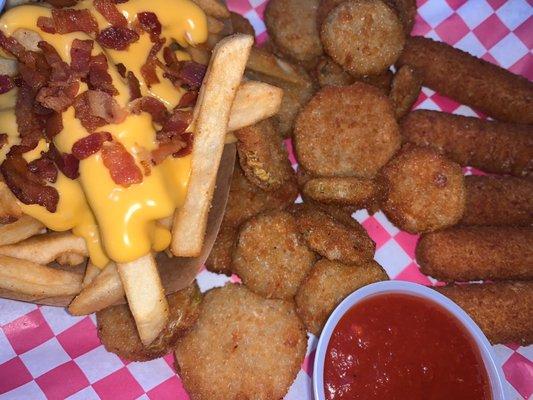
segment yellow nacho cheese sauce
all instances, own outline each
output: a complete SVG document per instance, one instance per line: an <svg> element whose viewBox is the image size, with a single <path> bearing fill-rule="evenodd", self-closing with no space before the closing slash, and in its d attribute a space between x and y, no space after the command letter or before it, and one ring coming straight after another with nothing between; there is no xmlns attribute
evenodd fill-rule
<svg viewBox="0 0 533 400"><path fill-rule="evenodd" d="M91 260L96 266L103 267L111 260L121 263L133 261L153 250L160 251L168 247L171 237L169 230L156 222L160 219L171 216L177 207L183 205L190 173L190 156L179 158L169 157L158 166L152 166L150 175L145 175L141 183L125 187L115 184L103 162L99 152L79 162L79 179L71 180L59 172L57 181L51 185L57 189L60 197L56 212L50 213L42 206L21 204L23 212L39 220L50 229L57 231L70 231L86 240ZM183 47L204 42L207 38L206 17L202 10L189 0L131 0L115 5L130 23L134 23L139 12L154 12L162 25L161 37L174 40ZM120 106L127 108L130 94L127 82L120 75L115 65L120 63L139 78L142 96L153 96L161 101L170 109L178 104L184 90L177 88L158 71L160 82L148 88L141 77L140 69L146 59L153 44L148 34L144 34L124 52L102 48L95 40L92 55L106 54L114 87L120 92L114 98ZM63 61L70 63L70 47L74 39L94 39L81 32L60 35L43 32L37 26L37 20L40 16L51 17L51 9L45 6L33 5L23 5L7 11L0 19L0 30L7 35L11 35L18 29L33 30L57 50ZM138 115L131 114L121 123L101 127L96 131L109 132L129 151L140 166L141 154L157 148L156 133L157 128L153 123L150 115L144 112ZM8 142L0 151L0 164L4 159L10 147L19 143L15 113L16 88L0 96L0 127L8 136ZM89 134L74 115L74 110L71 106L62 114L64 129L52 140L60 152L71 153L73 143ZM93 7L92 0L82 0L74 8L89 9L97 21L101 31L111 25ZM47 144L44 140L32 151L23 155L28 162L40 157L41 151L47 151ZM177 55L180 60L189 59L186 53L178 51ZM86 85L81 83L79 94L86 89Z"/></svg>

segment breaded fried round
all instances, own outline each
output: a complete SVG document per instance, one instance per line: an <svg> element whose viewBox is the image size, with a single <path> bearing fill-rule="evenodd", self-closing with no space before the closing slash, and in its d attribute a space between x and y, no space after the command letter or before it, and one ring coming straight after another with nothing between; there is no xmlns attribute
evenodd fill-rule
<svg viewBox="0 0 533 400"><path fill-rule="evenodd" d="M297 313L304 323L308 331L318 336L330 314L341 301L354 291L366 285L379 281L387 280L388 276L381 266L373 260L362 264L348 265L323 259L317 262L305 279L299 289L295 299L297 306Z"/></svg>
<svg viewBox="0 0 533 400"><path fill-rule="evenodd" d="M397 61L405 42L405 36L401 22L393 9L380 0L350 0L340 4L329 13L321 26L320 37L325 51L332 59L354 75L361 76L372 74L378 74L384 71Z"/></svg>
<svg viewBox="0 0 533 400"><path fill-rule="evenodd" d="M287 181L277 190L269 192L262 190L250 182L244 175L244 174L237 161L234 171L231 183L230 191L223 220L223 224L230 226L237 227L253 216L263 211L283 209L294 202L298 195L298 189L295 177Z"/></svg>
<svg viewBox="0 0 533 400"><path fill-rule="evenodd" d="M317 57L322 54L322 47L316 23L316 15L318 4L318 0L270 0L265 10L265 23L269 34L275 44L285 55L293 58L299 61L308 61Z"/></svg>
<svg viewBox="0 0 533 400"><path fill-rule="evenodd" d="M405 116L409 112L419 96L421 89L421 82L413 69L407 65L400 68L396 73L393 78L389 97L392 103L395 113L397 119L400 119Z"/></svg>
<svg viewBox="0 0 533 400"><path fill-rule="evenodd" d="M409 36L411 32L414 25L417 12L417 7L416 0L387 0L386 3L390 5L397 13L402 24L406 36Z"/></svg>
<svg viewBox="0 0 533 400"><path fill-rule="evenodd" d="M509 227L473 226L471 227L455 227L423 235L418 242L416 250L416 257L423 273L446 282L463 282L481 280L533 280L533 227Z"/></svg>
<svg viewBox="0 0 533 400"><path fill-rule="evenodd" d="M134 361L144 361L160 357L172 350L178 338L186 333L196 322L200 313L200 305L202 301L202 295L195 281L189 287L167 296L169 307L169 320L166 326L157 338L148 346L144 346L140 340L133 317L127 305L120 305L109 307L96 313L98 334L107 351L112 352L123 358Z"/></svg>
<svg viewBox="0 0 533 400"><path fill-rule="evenodd" d="M322 57L318 63L315 69L315 76L318 83L320 87L329 86L346 86L351 84L355 82L355 78L348 73L338 64L334 62L331 58L327 57Z"/></svg>
<svg viewBox="0 0 533 400"><path fill-rule="evenodd" d="M221 288L213 289L206 293L198 322L188 335L178 341L176 349L176 367L191 400L213 400L244 399L265 400L280 399L284 397L299 371L305 355L307 344L305 329L296 314L293 302L278 300L267 300L249 291L245 286L229 284Z"/></svg>
<svg viewBox="0 0 533 400"><path fill-rule="evenodd" d="M234 12L230 12L230 18L234 33L240 33L249 35L255 38L255 31L251 23L246 18L239 14Z"/></svg>
<svg viewBox="0 0 533 400"><path fill-rule="evenodd" d="M238 235L238 229L235 227L222 224L220 228L212 249L205 263L207 270L216 273L224 274L230 276L232 273L231 266L233 253L235 249Z"/></svg>
<svg viewBox="0 0 533 400"><path fill-rule="evenodd" d="M243 225L240 230L237 245L232 262L232 269L249 289L267 298L289 299L294 296L302 280L316 260L315 254L309 249L300 235L295 218L289 213L285 211L271 211L255 216Z"/></svg>
<svg viewBox="0 0 533 400"><path fill-rule="evenodd" d="M353 264L363 263L373 259L375 248L375 244L369 236L363 227L358 224L355 220L349 225L345 224L324 212L318 209L302 205L296 209L295 214L298 229L311 249L330 260L335 261L339 261L348 264L355 263Z"/></svg>
<svg viewBox="0 0 533 400"><path fill-rule="evenodd" d="M509 226L533 226L533 181L527 179L523 179L507 176L465 176L466 194L466 207L462 218L459 224L466 225Z"/></svg>
<svg viewBox="0 0 533 400"><path fill-rule="evenodd" d="M273 119L268 119L236 131L234 133L238 140L237 147L240 164L246 177L254 184L264 190L270 191L279 189L285 182L294 178L294 172L289 161L287 151L285 147L281 136L277 129L277 125Z"/></svg>
<svg viewBox="0 0 533 400"><path fill-rule="evenodd" d="M429 232L455 225L461 218L465 209L466 193L462 171L460 166L429 148L406 145L381 171L377 179L381 192L381 206L383 211L392 222L401 229L413 233Z"/></svg>
<svg viewBox="0 0 533 400"><path fill-rule="evenodd" d="M354 176L362 178L373 178L377 172L392 156L400 147L400 133L389 100L380 90L372 86L358 82L350 86L322 88L301 111L296 120L294 135L295 148L299 162L311 175L322 176Z"/></svg>
<svg viewBox="0 0 533 400"><path fill-rule="evenodd" d="M377 194L376 185L373 180L350 177L329 177L325 178L313 178L304 184L302 191L304 195L316 201L321 203L342 206L353 206L359 209L373 206L377 200Z"/></svg>
<svg viewBox="0 0 533 400"><path fill-rule="evenodd" d="M319 32L324 21L328 15L333 9L346 0L320 0L319 3L317 10L317 25Z"/></svg>

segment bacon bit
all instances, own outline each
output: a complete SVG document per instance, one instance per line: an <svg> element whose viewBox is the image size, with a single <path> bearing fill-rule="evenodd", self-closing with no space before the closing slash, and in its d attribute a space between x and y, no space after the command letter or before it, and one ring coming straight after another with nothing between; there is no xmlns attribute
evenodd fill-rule
<svg viewBox="0 0 533 400"><path fill-rule="evenodd" d="M158 140L162 141L167 138L183 134L186 130L192 121L192 111L186 110L174 109L172 113L169 118L165 121L160 132L157 133L158 137Z"/></svg>
<svg viewBox="0 0 533 400"><path fill-rule="evenodd" d="M112 79L111 75L108 72L108 64L107 59L104 54L99 54L99 55L91 57L90 62L89 69L89 73L87 82L90 89L103 91L113 96L118 94L118 90L113 86Z"/></svg>
<svg viewBox="0 0 533 400"><path fill-rule="evenodd" d="M130 104L130 108L133 114L139 114L142 112L146 112L150 114L152 118L152 121L158 124L163 125L170 116L164 104L159 100L153 97L146 96L136 100Z"/></svg>
<svg viewBox="0 0 533 400"><path fill-rule="evenodd" d="M8 135L5 133L1 133L0 136L0 149L2 149L4 145L6 145L8 141Z"/></svg>
<svg viewBox="0 0 533 400"><path fill-rule="evenodd" d="M163 57L165 62L167 66L178 66L179 64L179 60L178 60L175 52L169 47L165 47L163 51Z"/></svg>
<svg viewBox="0 0 533 400"><path fill-rule="evenodd" d="M15 110L16 120L21 141L22 146L26 146L31 149L35 148L40 140L43 136L43 124L42 118L35 114L33 105L34 103L34 96L31 89L28 86L24 85L20 87L17 96L17 100Z"/></svg>
<svg viewBox="0 0 533 400"><path fill-rule="evenodd" d="M193 90L199 89L201 85L205 75L207 68L205 65L197 63L193 61L184 61L181 66L179 77L183 83Z"/></svg>
<svg viewBox="0 0 533 400"><path fill-rule="evenodd" d="M157 42L161 33L162 29L161 23L159 21L156 14L152 12L142 12L137 14L137 18L140 24L141 28L145 31L150 34L151 40L153 42Z"/></svg>
<svg viewBox="0 0 533 400"><path fill-rule="evenodd" d="M24 82L24 84L36 91L47 84L49 80L49 76L48 71L37 70L25 64L21 63L19 66L19 72L21 77Z"/></svg>
<svg viewBox="0 0 533 400"><path fill-rule="evenodd" d="M127 116L127 112L119 106L117 102L107 93L100 91L89 90L82 93L76 97L74 103L75 115L86 129L91 132L100 127L110 123L122 123Z"/></svg>
<svg viewBox="0 0 533 400"><path fill-rule="evenodd" d="M44 32L55 34L53 33L63 34L75 32L82 32L95 35L98 33L98 26L96 20L87 8L78 10L74 9L52 9L52 18L44 17L38 17L37 24Z"/></svg>
<svg viewBox="0 0 533 400"><path fill-rule="evenodd" d="M141 68L141 73L144 79L147 86L151 88L151 85L156 84L160 82L158 77L156 73L157 57L158 52L160 51L164 43L164 39L161 39L154 43L150 51L145 64Z"/></svg>
<svg viewBox="0 0 533 400"><path fill-rule="evenodd" d="M58 8L69 7L73 6L77 4L78 0L45 0L45 1L53 6L53 7Z"/></svg>
<svg viewBox="0 0 533 400"><path fill-rule="evenodd" d="M91 58L91 54L94 45L94 41L90 40L84 40L74 39L72 43L70 54L71 54L71 70L75 73L80 77L85 77L89 73L89 69Z"/></svg>
<svg viewBox="0 0 533 400"><path fill-rule="evenodd" d="M140 82L132 71L128 71L127 75L127 79L130 92L130 101L132 101L141 97L142 96L140 86Z"/></svg>
<svg viewBox="0 0 533 400"><path fill-rule="evenodd" d="M127 19L121 13L117 8L115 4L112 0L94 0L93 3L96 9L111 25L119 27L126 27L128 23Z"/></svg>
<svg viewBox="0 0 533 400"><path fill-rule="evenodd" d="M71 179L76 179L79 175L79 160L71 154L67 153L60 153L53 143L51 143L48 152L44 154L48 158L53 161L60 171L66 176Z"/></svg>
<svg viewBox="0 0 533 400"><path fill-rule="evenodd" d="M22 156L22 152L29 150L21 146L13 146L4 161L0 167L0 171L4 177L4 181L16 197L24 204L38 204L44 207L50 212L55 212L57 208L57 204L59 200L59 195L56 189L50 186L45 185L36 175L31 173L28 168L28 164Z"/></svg>
<svg viewBox="0 0 533 400"><path fill-rule="evenodd" d="M198 95L198 91L189 91L182 95L182 96L177 106L177 108L186 108L194 106L196 103Z"/></svg>
<svg viewBox="0 0 533 400"><path fill-rule="evenodd" d="M181 135L182 140L186 141L186 146L182 149L175 153L173 155L174 158L179 158L191 154L194 140L194 138L193 134L189 132L186 132Z"/></svg>
<svg viewBox="0 0 533 400"><path fill-rule="evenodd" d="M116 4L120 4L128 2L130 0L114 0L115 5Z"/></svg>
<svg viewBox="0 0 533 400"><path fill-rule="evenodd" d="M35 57L33 53L26 50L24 46L19 43L15 38L5 36L1 30L0 32L0 47L17 58L17 60L24 64L28 64L32 65L35 61Z"/></svg>
<svg viewBox="0 0 533 400"><path fill-rule="evenodd" d="M120 142L111 141L113 142L106 142L102 148L102 159L104 164L108 169L113 180L117 184L126 187L128 187L133 184L141 183L143 179L142 172L135 162L133 157Z"/></svg>
<svg viewBox="0 0 533 400"><path fill-rule="evenodd" d="M80 161L98 152L106 141L112 141L112 135L108 132L97 132L89 135L75 142L72 148L72 154Z"/></svg>
<svg viewBox="0 0 533 400"><path fill-rule="evenodd" d="M40 180L45 181L52 183L56 182L58 174L58 171L53 161L46 157L42 157L29 163L28 166L29 171L37 176Z"/></svg>
<svg viewBox="0 0 533 400"><path fill-rule="evenodd" d="M51 73L50 78L51 81L65 83L71 79L71 73L68 64L63 61L58 53L55 48L48 43L44 41L39 41L38 46L42 51L42 53L46 62L51 69Z"/></svg>
<svg viewBox="0 0 533 400"><path fill-rule="evenodd" d="M47 108L56 112L62 112L72 105L75 97L79 89L79 80L68 84L40 88L35 100L40 103L42 106Z"/></svg>
<svg viewBox="0 0 533 400"><path fill-rule="evenodd" d="M119 63L115 65L117 66L116 67L118 72L121 76L122 78L126 78L127 69L126 68L123 63Z"/></svg>
<svg viewBox="0 0 533 400"><path fill-rule="evenodd" d="M167 157L176 153L180 151L186 147L186 142L179 137L174 137L171 141L159 144L158 148L152 151L151 154L152 158L152 162L154 165L158 165L164 161Z"/></svg>
<svg viewBox="0 0 533 400"><path fill-rule="evenodd" d="M112 27L107 28L100 32L97 37L97 41L104 47L116 50L127 50L130 44L135 42L139 40L139 34L133 30L127 28L121 27L116 27L112 26Z"/></svg>
<svg viewBox="0 0 533 400"><path fill-rule="evenodd" d="M9 92L15 86L13 81L12 80L8 75L2 75L4 74L0 75L0 94L3 94Z"/></svg>
<svg viewBox="0 0 533 400"><path fill-rule="evenodd" d="M58 134L63 130L62 114L58 112L54 112L48 117L46 121L45 128L46 137L51 140Z"/></svg>

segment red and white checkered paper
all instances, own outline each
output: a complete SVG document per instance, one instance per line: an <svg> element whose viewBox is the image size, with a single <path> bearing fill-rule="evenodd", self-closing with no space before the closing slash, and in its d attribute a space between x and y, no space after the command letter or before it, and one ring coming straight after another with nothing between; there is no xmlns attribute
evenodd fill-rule
<svg viewBox="0 0 533 400"><path fill-rule="evenodd" d="M63 309L0 299L0 399L110 399L114 400L145 399L170 399L187 400L188 396L173 368L172 355L146 363L131 363L105 351L96 334L95 317L72 317ZM419 11L413 33L441 40L533 80L533 3L525 0L418 0ZM417 237L401 231L391 224L381 212L370 217L364 210L354 214L377 244L376 259L387 271L391 278L430 285L435 282L419 272L414 253ZM509 399L530 399L533 395L533 346L523 347L511 344L493 346L508 383ZM285 399L312 400L311 384L312 367L316 337L310 337L307 356L297 377ZM266 30L262 20L266 0L228 0L231 9L242 14L253 23L260 41L266 40ZM417 108L433 109L468 115L477 115L473 110L424 88L417 103ZM221 285L232 279L204 271L197 277L202 290Z"/></svg>

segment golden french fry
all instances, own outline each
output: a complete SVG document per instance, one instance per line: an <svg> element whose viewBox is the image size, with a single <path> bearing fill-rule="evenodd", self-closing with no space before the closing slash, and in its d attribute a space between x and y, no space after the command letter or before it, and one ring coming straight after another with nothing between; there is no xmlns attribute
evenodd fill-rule
<svg viewBox="0 0 533 400"><path fill-rule="evenodd" d="M70 252L66 252L58 255L55 261L60 265L63 266L72 266L81 264L85 262L86 261L86 257L82 255L76 253Z"/></svg>
<svg viewBox="0 0 533 400"><path fill-rule="evenodd" d="M12 245L0 246L0 255L15 257L24 260L30 261L38 264L45 265L55 260L60 256L67 253L72 253L80 256L87 257L88 253L85 241L84 239L76 236L69 232L63 232L61 233L48 233L32 237L21 242Z"/></svg>
<svg viewBox="0 0 533 400"><path fill-rule="evenodd" d="M14 221L22 216L22 212L20 207L17 202L16 198L6 184L2 181L0 181L0 223L5 223Z"/></svg>
<svg viewBox="0 0 533 400"><path fill-rule="evenodd" d="M225 19L230 17L230 13L225 4L217 0L193 0L193 2L197 4L206 14L214 17L219 18Z"/></svg>
<svg viewBox="0 0 533 400"><path fill-rule="evenodd" d="M96 312L114 304L124 299L125 293L117 268L116 264L111 262L87 285L80 292L69 305L68 310L72 315L87 315Z"/></svg>
<svg viewBox="0 0 533 400"><path fill-rule="evenodd" d="M250 56L247 63L247 69L253 70L253 71L291 83L299 85L307 85L307 80L300 75L290 64L278 58L274 55L266 50L255 47L253 47L250 53Z"/></svg>
<svg viewBox="0 0 533 400"><path fill-rule="evenodd" d="M195 109L194 142L192 153L191 172L189 187L184 204L175 214L172 236L171 250L176 256L193 257L200 255L205 235L208 212L210 207L218 169L224 146L224 142L232 104L243 74L246 63L253 41L251 36L238 34L226 38L218 43L213 52Z"/></svg>
<svg viewBox="0 0 533 400"><path fill-rule="evenodd" d="M24 215L16 221L5 225L0 225L0 246L8 245L20 242L35 235L43 232L45 228L44 225L37 220L27 215Z"/></svg>
<svg viewBox="0 0 533 400"><path fill-rule="evenodd" d="M0 255L0 289L6 290L24 295L37 296L44 298L73 295L78 293L81 289L81 275L67 271L63 271L37 264L26 260Z"/></svg>
<svg viewBox="0 0 533 400"><path fill-rule="evenodd" d="M228 124L228 131L234 131L254 124L275 115L279 110L283 96L283 90L277 87L258 81L248 81L241 84L237 92L231 108L230 118Z"/></svg>
<svg viewBox="0 0 533 400"><path fill-rule="evenodd" d="M91 284L102 271L99 267L95 266L89 259L87 265L82 283L82 287L84 288Z"/></svg>
<svg viewBox="0 0 533 400"><path fill-rule="evenodd" d="M148 254L130 263L118 264L118 272L124 288L130 309L134 318L141 341L145 345L149 345L160 333L168 321L169 311L164 289L161 282L155 260L152 254Z"/></svg>

